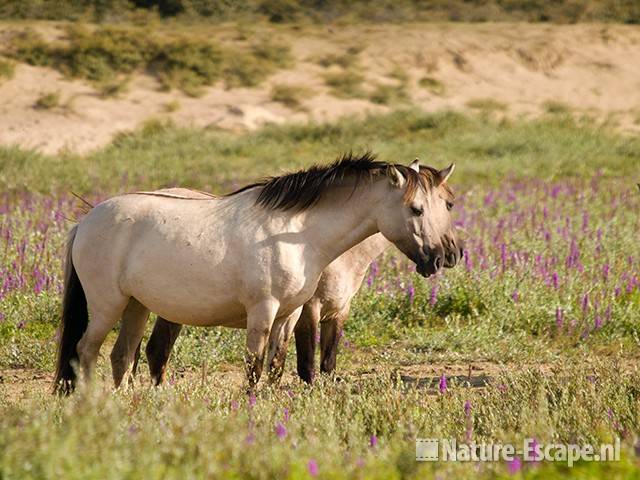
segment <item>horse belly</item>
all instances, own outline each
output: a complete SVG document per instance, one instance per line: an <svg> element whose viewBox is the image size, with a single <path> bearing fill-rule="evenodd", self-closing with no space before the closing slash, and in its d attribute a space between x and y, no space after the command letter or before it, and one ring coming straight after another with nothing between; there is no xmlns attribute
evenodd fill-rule
<svg viewBox="0 0 640 480"><path fill-rule="evenodd" d="M210 251L211 244L204 248L196 244L168 240L162 235L147 234L130 252L122 283L123 289L153 312L173 322L190 325L223 325L241 328L246 325L245 310L238 297L238 280L231 262L227 261L226 256Z"/></svg>

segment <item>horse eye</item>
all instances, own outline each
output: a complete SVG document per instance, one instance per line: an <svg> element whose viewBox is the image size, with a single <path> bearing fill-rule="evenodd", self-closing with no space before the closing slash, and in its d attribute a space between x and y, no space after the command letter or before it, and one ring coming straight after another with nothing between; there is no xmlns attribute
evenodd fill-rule
<svg viewBox="0 0 640 480"><path fill-rule="evenodd" d="M416 216L422 216L423 214L423 209L419 207L416 207L412 206L411 209L412 213Z"/></svg>
<svg viewBox="0 0 640 480"><path fill-rule="evenodd" d="M453 208L454 204L451 202L447 201L446 203L446 207L449 211Z"/></svg>

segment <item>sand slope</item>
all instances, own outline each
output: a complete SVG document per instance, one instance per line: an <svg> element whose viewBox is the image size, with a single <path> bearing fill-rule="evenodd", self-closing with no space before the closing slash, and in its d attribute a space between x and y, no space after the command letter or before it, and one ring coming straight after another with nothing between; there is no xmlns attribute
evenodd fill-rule
<svg viewBox="0 0 640 480"><path fill-rule="evenodd" d="M612 25L574 25L566 26L515 24L421 24L413 25L350 26L346 28L310 27L301 30L287 29L278 31L279 37L291 45L296 62L292 68L278 72L257 88L225 89L221 86L210 87L201 98L191 98L177 91L161 92L155 79L141 74L132 79L126 92L117 99L104 99L86 82L67 79L53 70L18 64L13 79L0 83L0 144L17 144L47 152L56 152L62 149L85 152L107 144L116 132L134 128L149 118L170 118L178 123L236 130L253 129L267 122L304 122L310 120L331 120L343 115L387 110L401 106L413 106L427 110L492 108L500 116L538 115L549 108L546 102L562 102L578 113L610 120L625 132L640 132L640 27ZM409 101L401 105L377 105L366 99L341 99L331 95L322 77L329 70L317 64L317 59L328 52L341 53L351 44L365 47L359 55L359 71L366 76L365 89L370 89L377 83L397 84L389 73L398 66L408 74ZM271 87L281 84L303 85L312 93L303 101L303 109L291 109L270 100ZM33 108L42 93L60 92L60 106L47 110ZM424 77L434 78L444 85L444 93L436 93L418 83ZM492 106L485 99L492 99L500 103Z"/></svg>

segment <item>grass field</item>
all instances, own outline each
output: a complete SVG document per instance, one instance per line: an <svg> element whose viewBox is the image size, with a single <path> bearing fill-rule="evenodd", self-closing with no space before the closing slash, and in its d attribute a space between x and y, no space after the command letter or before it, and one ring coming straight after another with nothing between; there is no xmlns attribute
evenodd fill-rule
<svg viewBox="0 0 640 480"><path fill-rule="evenodd" d="M640 142L593 120L554 112L535 120L496 120L491 114L427 113L406 109L385 115L302 126L269 126L251 133L234 134L214 129L199 130L153 121L134 133L120 135L110 146L86 156L67 154L49 156L17 148L0 147L0 478L565 478L638 478L640 418L640 215ZM460 266L429 279L420 278L406 259L393 250L374 264L353 306L338 358L338 378L327 378L308 388L295 379L292 347L285 377L280 388L262 388L256 398L247 398L242 385L241 360L245 332L220 329L188 329L175 346L166 387L150 388L143 363L140 382L131 390L112 392L106 344L99 366L100 381L64 400L49 395L61 290L61 258L66 232L82 209L71 190L94 202L119 192L178 185L222 193L258 177L329 160L350 149L376 151L383 160L407 163L418 155L424 163L442 167L455 160L458 168L451 181L458 195L454 217L467 238L467 252ZM621 438L620 462L580 462L570 469L563 462L415 463L415 438L435 437L481 442L521 443L527 437L542 443L605 443Z"/></svg>

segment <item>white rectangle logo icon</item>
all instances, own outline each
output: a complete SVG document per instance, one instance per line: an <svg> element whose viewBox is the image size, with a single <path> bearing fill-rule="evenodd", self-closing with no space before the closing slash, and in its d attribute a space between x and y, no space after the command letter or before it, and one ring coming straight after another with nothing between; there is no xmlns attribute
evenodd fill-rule
<svg viewBox="0 0 640 480"><path fill-rule="evenodd" d="M416 461L437 461L439 457L439 441L436 439L416 439Z"/></svg>

